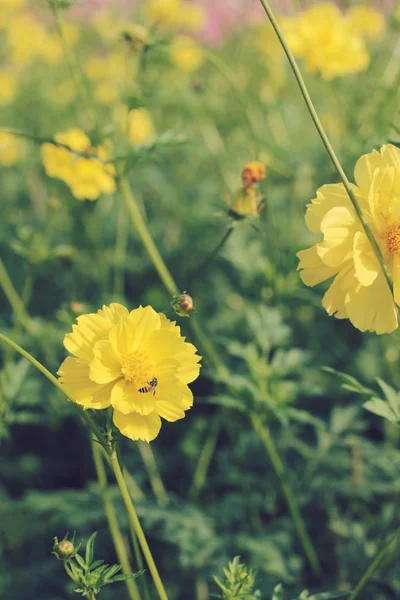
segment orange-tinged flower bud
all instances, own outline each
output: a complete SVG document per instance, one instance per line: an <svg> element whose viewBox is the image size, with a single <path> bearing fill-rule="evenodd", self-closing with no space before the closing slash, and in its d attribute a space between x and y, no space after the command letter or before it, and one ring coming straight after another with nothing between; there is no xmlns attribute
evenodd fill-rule
<svg viewBox="0 0 400 600"><path fill-rule="evenodd" d="M59 560L66 560L72 556L74 552L74 546L72 542L67 540L62 540L55 544L52 552L56 555Z"/></svg>
<svg viewBox="0 0 400 600"><path fill-rule="evenodd" d="M185 293L181 293L183 294L178 294L173 297L171 304L172 307L179 316L184 317L189 316L195 310L193 298L189 295Z"/></svg>
<svg viewBox="0 0 400 600"><path fill-rule="evenodd" d="M252 161L245 164L242 171L242 176L241 174L243 185L247 186L248 185L252 185L257 183L265 178L265 168L263 164L259 161Z"/></svg>

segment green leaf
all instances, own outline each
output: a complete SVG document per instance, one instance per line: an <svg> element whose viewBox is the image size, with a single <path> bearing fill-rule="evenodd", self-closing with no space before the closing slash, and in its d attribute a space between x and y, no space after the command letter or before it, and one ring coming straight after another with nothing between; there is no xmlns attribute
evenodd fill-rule
<svg viewBox="0 0 400 600"><path fill-rule="evenodd" d="M79 554L75 554L74 557L78 564L84 569L86 569L86 565L87 566L84 560Z"/></svg>
<svg viewBox="0 0 400 600"><path fill-rule="evenodd" d="M94 543L97 535L97 531L90 536L90 537L86 545L85 559L86 563L87 566L91 565L93 559L94 549Z"/></svg>
<svg viewBox="0 0 400 600"><path fill-rule="evenodd" d="M398 421L400 419L400 398L398 393L389 385L384 381L378 377L376 379L379 385L384 393L387 400L393 412L396 416Z"/></svg>
<svg viewBox="0 0 400 600"><path fill-rule="evenodd" d="M279 584L274 588L273 593L271 600L283 600L283 589L281 584Z"/></svg>
<svg viewBox="0 0 400 600"><path fill-rule="evenodd" d="M364 403L363 406L366 410L384 418L393 423L397 423L398 419L395 414L392 410L390 406L384 401L378 398L372 398L372 399Z"/></svg>

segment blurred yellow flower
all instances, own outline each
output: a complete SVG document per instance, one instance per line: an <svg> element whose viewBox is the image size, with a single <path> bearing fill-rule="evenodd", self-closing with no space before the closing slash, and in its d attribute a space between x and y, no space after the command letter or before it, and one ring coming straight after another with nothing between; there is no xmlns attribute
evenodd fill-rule
<svg viewBox="0 0 400 600"><path fill-rule="evenodd" d="M180 328L163 314L155 312L151 306L140 307L130 312L122 305L114 303L94 313L80 316L77 320L78 324L73 326L73 332L64 337L64 346L73 356L68 356L59 368L60 382L77 403L87 409L98 409L113 408L113 421L122 434L134 440L152 441L158 434L161 427L161 418L172 422L182 418L193 403L193 397L188 385L198 377L200 366L196 348L185 341L180 332Z"/></svg>
<svg viewBox="0 0 400 600"><path fill-rule="evenodd" d="M93 89L93 98L100 104L107 106L112 106L117 100L119 95L117 85L116 87L115 82L105 81L97 84Z"/></svg>
<svg viewBox="0 0 400 600"><path fill-rule="evenodd" d="M355 5L350 7L347 12L347 16L352 26L362 35L374 41L383 35L385 28L385 19L382 13L371 6L361 4L359 5Z"/></svg>
<svg viewBox="0 0 400 600"><path fill-rule="evenodd" d="M76 128L55 136L55 141L68 146L69 148L58 146L52 143L46 143L42 145L42 159L47 175L63 180L70 188L73 195L79 199L95 200L103 193L109 194L115 191L115 168L111 163L107 162L109 157L108 153L104 146L92 147L90 140L80 129ZM87 154L88 156L79 156L79 154Z"/></svg>
<svg viewBox="0 0 400 600"><path fill-rule="evenodd" d="M400 149L392 145L384 145L379 152L374 151L359 158L355 168L356 185L351 186L381 251L394 285L394 299L383 274L376 256L342 184L328 184L319 189L316 198L308 206L306 217L307 226L313 233L322 233L324 239L311 248L298 252L301 279L306 285L313 286L334 276L334 280L321 302L329 314L341 318L347 318L361 331L374 331L379 334L389 333L398 328L397 307L400 303Z"/></svg>
<svg viewBox="0 0 400 600"><path fill-rule="evenodd" d="M199 32L204 28L206 21L206 12L203 6L196 4L192 2L182 2L180 9L179 24L182 27L195 33Z"/></svg>
<svg viewBox="0 0 400 600"><path fill-rule="evenodd" d="M0 66L0 106L8 105L13 101L16 94L17 85L17 81L16 74L10 70L7 69Z"/></svg>
<svg viewBox="0 0 400 600"><path fill-rule="evenodd" d="M18 161L22 154L23 150L23 144L20 139L15 136L11 134L2 132L0 130L0 165L8 167L14 164Z"/></svg>
<svg viewBox="0 0 400 600"><path fill-rule="evenodd" d="M180 13L182 5L182 0L147 0L145 7L145 12L149 21L168 26L176 26L180 24Z"/></svg>
<svg viewBox="0 0 400 600"><path fill-rule="evenodd" d="M179 35L174 38L170 51L170 56L173 63L180 69L185 72L190 73L198 69L202 65L204 58L202 48L190 37L186 35Z"/></svg>
<svg viewBox="0 0 400 600"><path fill-rule="evenodd" d="M322 77L327 80L340 76L356 73L365 70L369 64L369 55L363 39L357 30L335 5L323 2L312 6L296 16L283 18L281 22L284 33L290 47L295 56L304 59L306 67L311 71L321 73Z"/></svg>
<svg viewBox="0 0 400 600"><path fill-rule="evenodd" d="M147 143L154 137L155 133L153 121L148 110L144 108L129 110L128 117L128 140L134 145L142 145Z"/></svg>

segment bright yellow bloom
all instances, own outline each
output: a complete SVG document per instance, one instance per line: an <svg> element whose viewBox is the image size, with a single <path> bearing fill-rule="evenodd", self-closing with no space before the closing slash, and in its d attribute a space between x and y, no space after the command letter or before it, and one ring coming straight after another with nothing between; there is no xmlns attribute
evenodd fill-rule
<svg viewBox="0 0 400 600"><path fill-rule="evenodd" d="M359 33L335 5L323 2L313 6L296 16L282 19L282 26L289 45L296 56L304 59L306 67L313 72L320 72L323 78L328 80L335 77L359 72L365 70L369 64L369 55L363 39Z"/></svg>
<svg viewBox="0 0 400 600"><path fill-rule="evenodd" d="M173 43L171 47L170 54L172 62L180 69L185 72L190 73L198 69L203 64L204 56L201 47L190 37L186 35L179 35L174 38Z"/></svg>
<svg viewBox="0 0 400 600"><path fill-rule="evenodd" d="M202 30L206 22L206 12L203 6L196 4L192 2L182 2L180 9L180 26L195 33Z"/></svg>
<svg viewBox="0 0 400 600"><path fill-rule="evenodd" d="M397 309L396 305L400 305L400 149L392 145L384 145L379 152L375 151L360 158L355 166L355 180L357 185L352 186L364 216L381 250L385 264L393 280L394 299L383 274L376 256L342 184L328 184L319 189L316 198L307 207L306 222L310 231L323 234L323 240L311 248L298 253L301 278L306 285L313 286L334 276L334 281L321 302L329 314L341 318L347 318L361 331L374 331L379 334L390 333L398 327Z"/></svg>
<svg viewBox="0 0 400 600"><path fill-rule="evenodd" d="M0 67L0 106L9 105L13 100L16 94L17 84L16 75L11 71L4 68Z"/></svg>
<svg viewBox="0 0 400 600"><path fill-rule="evenodd" d="M23 145L20 139L13 135L8 133L4 133L0 131L0 165L6 166L10 166L16 163L21 156L23 149Z"/></svg>
<svg viewBox="0 0 400 600"><path fill-rule="evenodd" d="M134 440L152 441L158 434L161 427L161 418L172 422L182 418L193 403L193 397L188 385L198 377L200 366L196 348L182 337L178 326L166 318L164 314L156 313L152 307L140 307L130 312L122 305L114 303L94 313L80 316L77 320L78 324L73 326L73 332L65 336L64 345L73 356L67 357L59 368L60 381L75 401L86 409L98 409L113 408L113 421L122 434Z"/></svg>
<svg viewBox="0 0 400 600"><path fill-rule="evenodd" d="M74 196L79 199L95 200L103 193L109 194L115 191L115 168L111 163L107 162L109 157L107 150L101 145L93 149L89 138L79 129L75 128L55 136L55 141L61 144L67 145L70 149L50 143L42 144L42 158L46 173L50 176L63 180L70 188ZM79 154L88 154L88 156L79 156Z"/></svg>
<svg viewBox="0 0 400 600"><path fill-rule="evenodd" d="M361 4L350 7L347 12L347 16L352 26L362 35L372 40L376 40L383 34L385 27L385 19L382 13L371 6Z"/></svg>
<svg viewBox="0 0 400 600"><path fill-rule="evenodd" d="M106 106L112 106L117 100L119 95L118 93L118 89L114 82L108 81L98 83L93 90L93 96L96 101L100 104Z"/></svg>
<svg viewBox="0 0 400 600"><path fill-rule="evenodd" d="M182 5L181 0L147 0L145 7L146 17L152 22L154 22L160 25L170 26L174 27L180 25L180 13Z"/></svg>
<svg viewBox="0 0 400 600"><path fill-rule="evenodd" d="M142 145L147 143L154 137L155 133L153 121L148 110L144 108L139 108L129 111L128 116L128 140L134 145Z"/></svg>

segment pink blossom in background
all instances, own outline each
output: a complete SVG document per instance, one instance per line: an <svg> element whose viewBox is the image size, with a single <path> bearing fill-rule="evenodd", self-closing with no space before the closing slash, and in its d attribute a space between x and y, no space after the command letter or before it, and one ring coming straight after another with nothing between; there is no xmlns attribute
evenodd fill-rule
<svg viewBox="0 0 400 600"><path fill-rule="evenodd" d="M252 22L256 20L266 18L259 0L185 0L204 7L207 15L205 27L200 37L206 44L215 45L222 41L226 36L242 27L244 23ZM86 18L105 8L111 8L115 11L121 10L125 16L134 15L136 8L144 4L143 0L80 0L73 10L74 17ZM314 0L270 0L272 8L279 14L297 12L299 5L305 8L317 2ZM371 4L386 11L393 10L399 0L376 0ZM335 3L342 5L341 1ZM359 3L354 0L354 4Z"/></svg>

